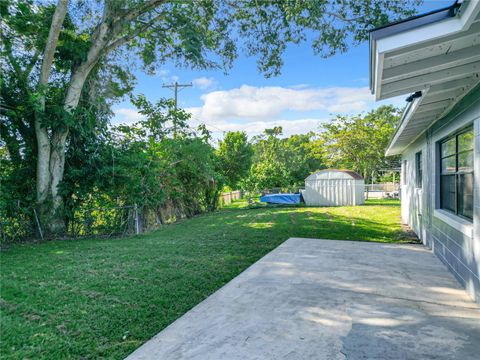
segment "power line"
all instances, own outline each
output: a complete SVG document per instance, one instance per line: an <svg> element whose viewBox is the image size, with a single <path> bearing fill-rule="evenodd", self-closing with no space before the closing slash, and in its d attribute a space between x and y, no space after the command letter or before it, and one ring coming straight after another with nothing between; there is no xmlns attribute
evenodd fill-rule
<svg viewBox="0 0 480 360"><path fill-rule="evenodd" d="M224 135L226 132L226 131L216 126L205 122L193 116L191 116L191 118L199 122L199 125L203 124L204 125L211 127L223 133Z"/></svg>

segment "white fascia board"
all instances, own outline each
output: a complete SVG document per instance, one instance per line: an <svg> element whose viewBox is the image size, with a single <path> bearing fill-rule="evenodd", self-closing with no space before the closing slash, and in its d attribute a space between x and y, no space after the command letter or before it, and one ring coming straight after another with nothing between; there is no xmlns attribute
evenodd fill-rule
<svg viewBox="0 0 480 360"><path fill-rule="evenodd" d="M401 49L411 45L434 40L438 38L442 38L469 29L480 9L480 0L471 0L468 4L464 11L460 13L456 16L439 22L427 25L377 40L376 48L378 53L383 53Z"/></svg>
<svg viewBox="0 0 480 360"><path fill-rule="evenodd" d="M395 134L390 143L386 151L385 155L388 156L397 155L397 152L392 151L395 144L399 137L403 132L405 128L409 123L412 117L422 100L423 96L420 97L416 98L412 101L411 105L407 107L402 117L399 128L396 130Z"/></svg>
<svg viewBox="0 0 480 360"><path fill-rule="evenodd" d="M455 17L440 22L427 25L407 31L383 38L377 40L377 53L385 53L405 48L414 44L430 41L448 36L463 30L463 23L459 18Z"/></svg>
<svg viewBox="0 0 480 360"><path fill-rule="evenodd" d="M376 74L377 67L376 69L376 63L375 58L377 53L376 48L376 41L372 39L370 41L370 50L369 55L370 59L369 68L369 83L370 89L372 96L375 92L375 87L374 83Z"/></svg>
<svg viewBox="0 0 480 360"><path fill-rule="evenodd" d="M374 88L375 100L377 101L381 99L381 92L382 74L384 55L384 53L381 53L377 51L375 55L375 74L376 74L374 78Z"/></svg>
<svg viewBox="0 0 480 360"><path fill-rule="evenodd" d="M387 37L375 40L374 43L375 58L373 82L373 90L376 100L384 99L380 94L381 88L381 84L383 69L383 61L385 53L404 48L412 45L445 37L468 29L472 24L476 16L480 11L480 0L470 0L465 8L461 8L462 11L456 16L446 20L416 28Z"/></svg>

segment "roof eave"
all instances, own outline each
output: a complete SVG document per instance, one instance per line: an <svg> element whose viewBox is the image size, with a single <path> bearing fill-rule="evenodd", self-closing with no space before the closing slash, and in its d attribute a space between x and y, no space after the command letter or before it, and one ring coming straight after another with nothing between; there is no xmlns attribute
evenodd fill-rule
<svg viewBox="0 0 480 360"><path fill-rule="evenodd" d="M371 30L369 35L370 63L370 72L369 83L371 94L376 94L375 82L376 84L376 58L377 40L402 32L414 29L415 28L437 22L456 15L458 9L462 3L457 0L450 6L446 7L423 14L420 14L409 18L391 23Z"/></svg>
<svg viewBox="0 0 480 360"><path fill-rule="evenodd" d="M395 131L390 141L385 154L386 156L390 156L397 155L401 153L403 149L395 149L395 144L397 140L401 134L403 130L411 119L414 113L421 101L421 97L417 97L407 104L406 108L405 108L399 123L395 130Z"/></svg>

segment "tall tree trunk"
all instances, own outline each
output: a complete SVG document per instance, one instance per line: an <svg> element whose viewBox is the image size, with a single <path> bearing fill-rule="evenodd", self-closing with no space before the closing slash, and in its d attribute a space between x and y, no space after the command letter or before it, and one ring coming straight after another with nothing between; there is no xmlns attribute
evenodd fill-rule
<svg viewBox="0 0 480 360"><path fill-rule="evenodd" d="M49 226L51 231L57 233L64 232L66 227L63 215L64 211L64 207L62 195L59 192L58 186L63 179L65 166L65 160L66 142L68 137L69 129L67 126L61 126L53 131L50 144L49 171L50 180L49 185L49 192L52 201L50 211L50 217ZM100 58L108 40L109 25L104 21L97 28L93 36L92 46L89 50L85 61L76 68L73 73L69 84L64 102L64 110L68 116L74 116L74 113L79 103L84 85L91 71L97 63Z"/></svg>
<svg viewBox="0 0 480 360"><path fill-rule="evenodd" d="M50 178L49 189L49 193L51 201L51 207L49 210L50 214L49 219L49 230L54 234L64 233L66 229L64 218L64 206L62 197L59 193L58 186L63 179L65 162L65 149L66 139L68 135L68 129L65 128L58 131L53 134L51 142L51 147L49 163L49 172Z"/></svg>
<svg viewBox="0 0 480 360"><path fill-rule="evenodd" d="M50 134L41 124L39 115L35 123L38 144L37 181L37 201L46 216L49 230L55 233L64 232L66 227L63 215L63 200L58 187L64 176L66 143L69 131L68 126L62 126L56 129L52 129ZM115 20L113 2L105 1L104 11L102 21L95 29L92 35L92 41L85 60L73 71L64 102L64 110L69 116L73 116L78 104L86 81L91 71L98 62L102 55L129 41L133 36L153 25L159 15L144 25L137 28L132 34L117 38L124 25L163 2L163 0L151 0L137 8L133 9L122 17ZM42 65L41 79L39 89L47 85L59 33L67 10L68 0L59 0L53 19ZM41 98L43 114L45 106L45 96Z"/></svg>

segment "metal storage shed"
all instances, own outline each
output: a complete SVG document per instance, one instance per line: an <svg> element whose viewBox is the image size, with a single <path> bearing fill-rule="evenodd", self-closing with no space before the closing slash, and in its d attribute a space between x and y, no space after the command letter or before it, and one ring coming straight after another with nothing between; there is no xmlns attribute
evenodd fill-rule
<svg viewBox="0 0 480 360"><path fill-rule="evenodd" d="M365 186L363 177L354 171L330 169L326 169L312 174L305 179L305 189L302 193L304 200L307 205L322 206L346 206L364 204L365 200L364 190Z"/></svg>

